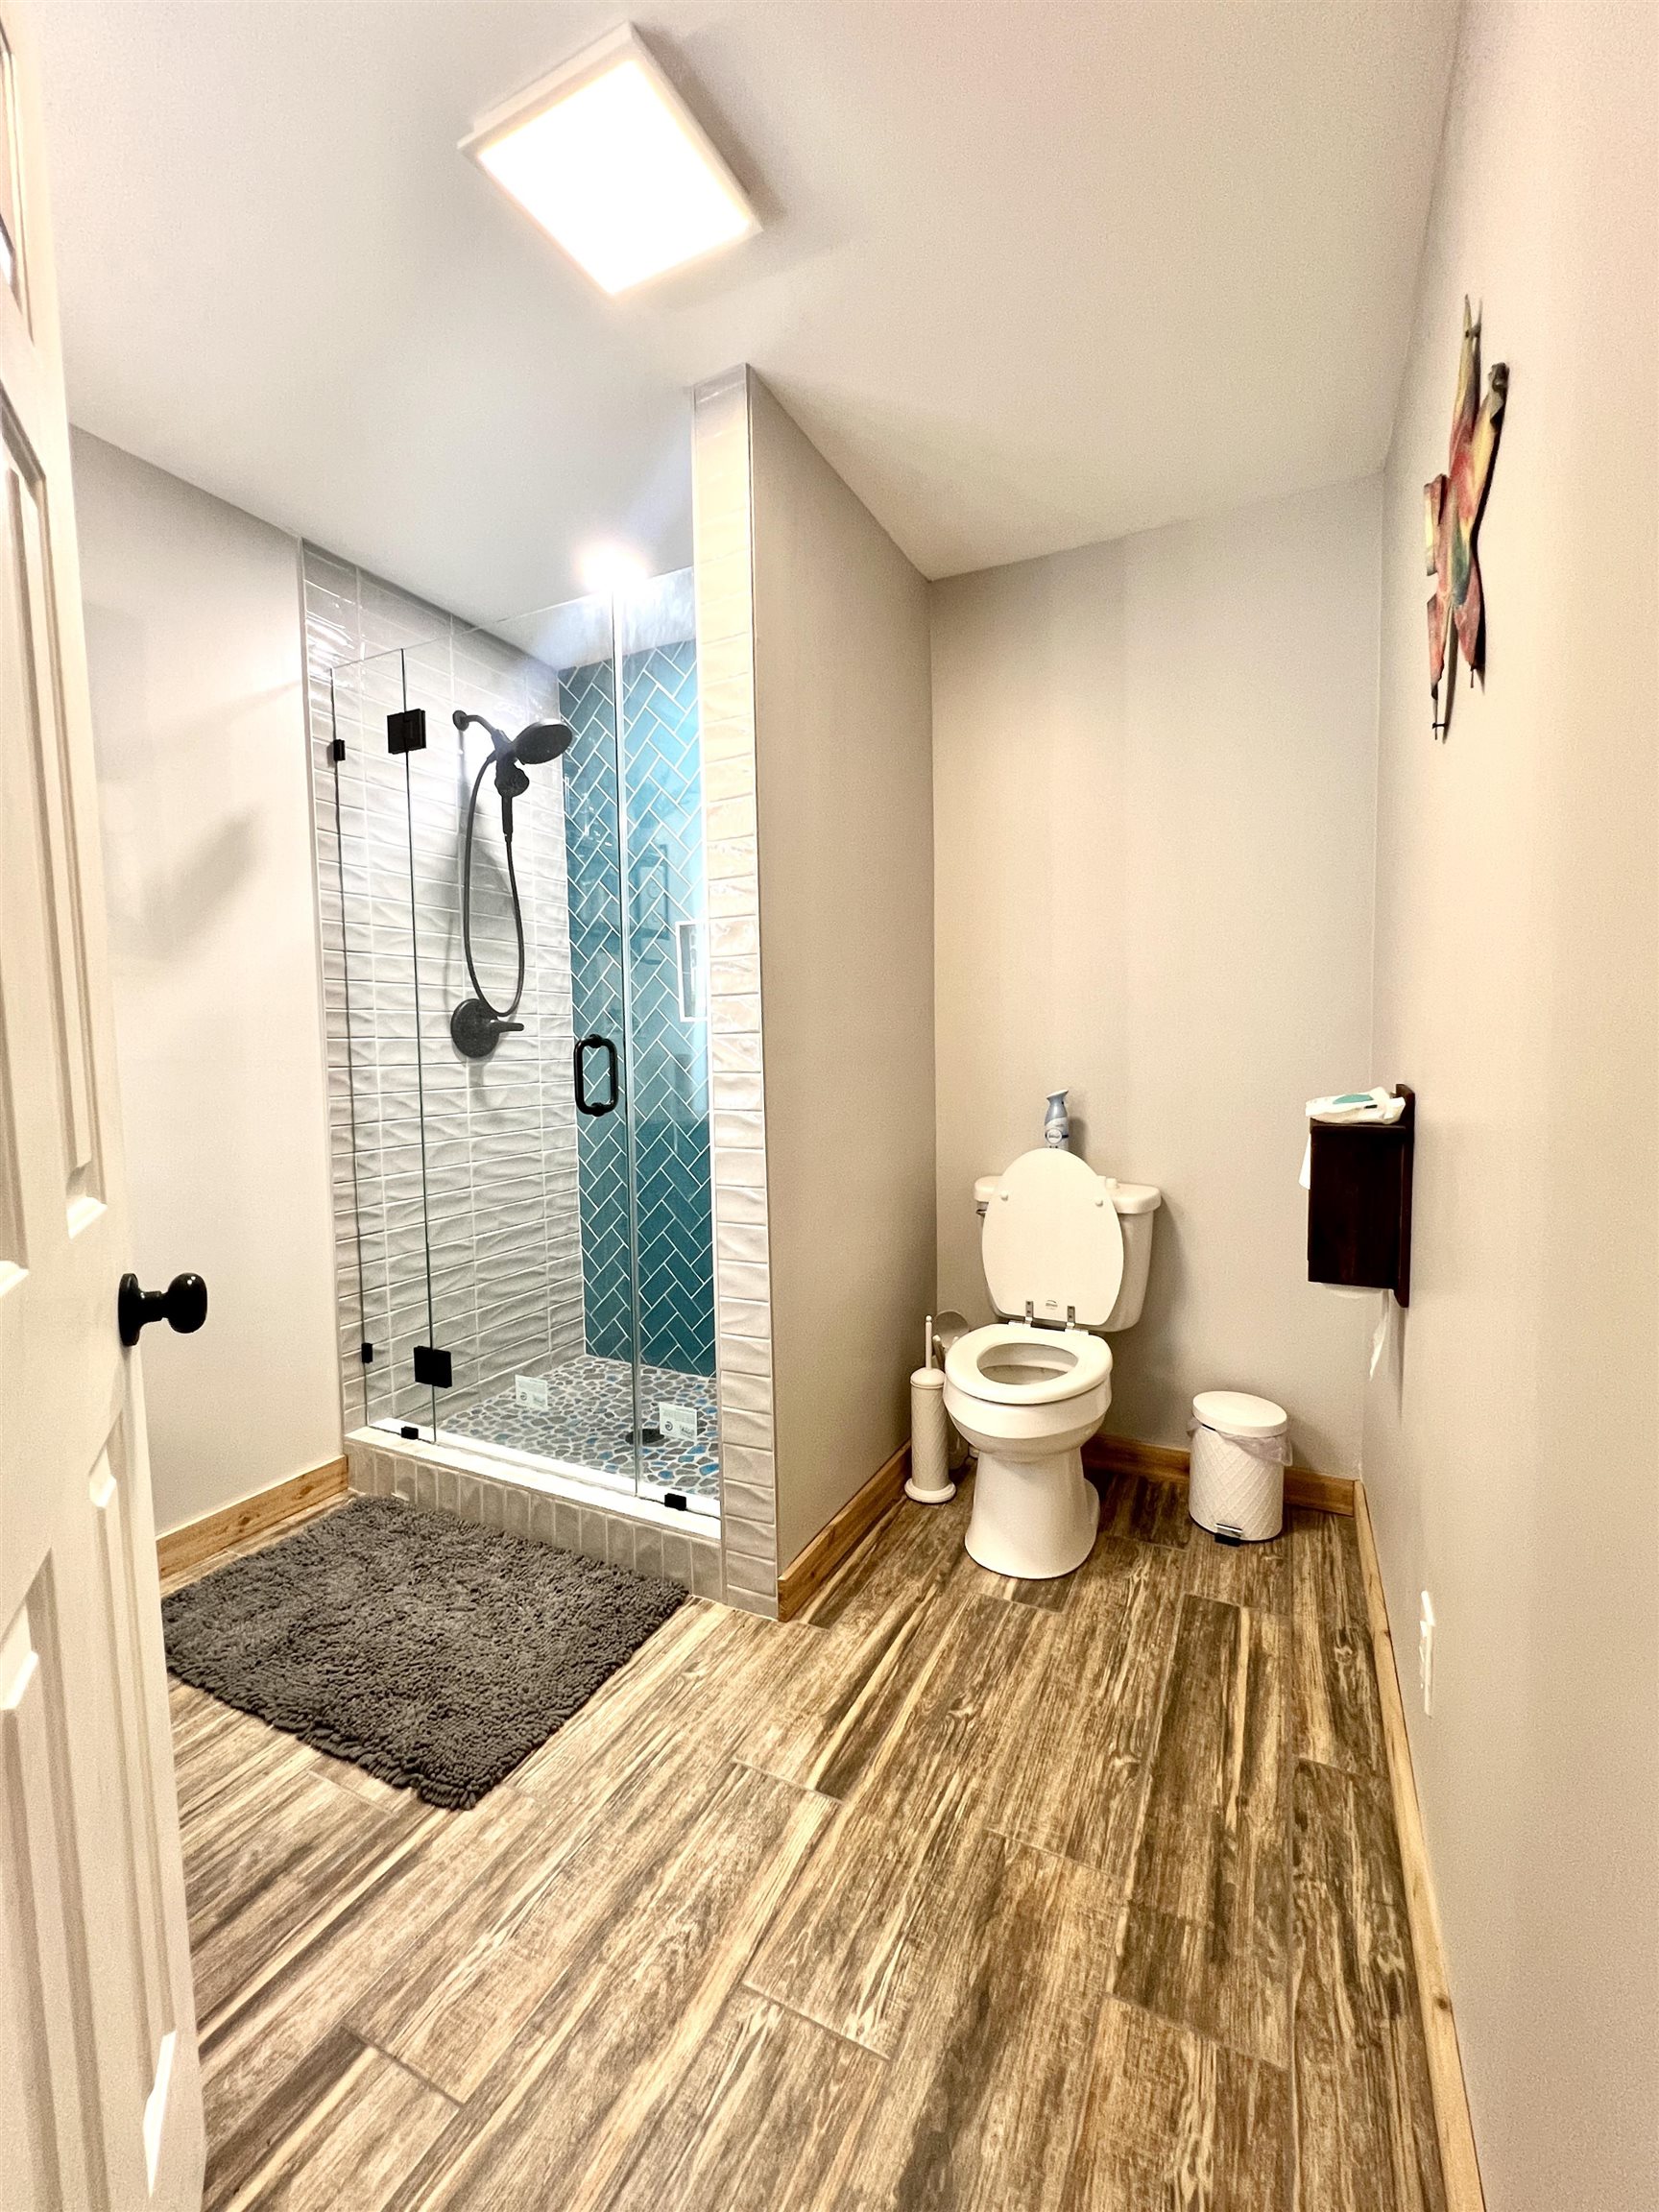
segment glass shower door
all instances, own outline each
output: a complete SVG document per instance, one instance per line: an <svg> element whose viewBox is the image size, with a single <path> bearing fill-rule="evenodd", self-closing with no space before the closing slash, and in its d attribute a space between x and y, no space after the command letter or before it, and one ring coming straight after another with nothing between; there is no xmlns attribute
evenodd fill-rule
<svg viewBox="0 0 1659 2212"><path fill-rule="evenodd" d="M574 1384L593 1425L589 1444L596 1458L612 1462L623 1449L637 1488L646 1426L638 1384L634 1318L638 1288L629 1202L632 1164L626 1103L630 1060L625 983L618 735L609 609L589 600L590 628L561 676L562 711L575 734L565 762L565 826L571 998L577 1070L576 1175L584 1299L584 1358Z"/></svg>
<svg viewBox="0 0 1659 2212"><path fill-rule="evenodd" d="M658 579L622 598L616 610L613 683L621 699L619 829L624 893L622 966L630 1063L626 1091L629 1221L637 1285L633 1337L643 1423L639 1483L641 1495L698 1512L717 1512L719 1453L715 1378L708 1049L705 869L695 645L689 624L689 571L681 579Z"/></svg>
<svg viewBox="0 0 1659 2212"><path fill-rule="evenodd" d="M435 1308L457 1351L438 1412L441 1432L631 1495L637 1476L634 1376L628 1349L598 1343L582 1210L582 1131L621 1122L624 1026L620 989L576 992L578 929L615 929L621 893L614 869L584 875L582 914L572 895L571 843L586 788L615 782L615 721L603 705L580 719L569 713L562 672L537 646L567 631L575 611L558 610L524 624L452 631L409 659L414 687L432 701L425 755L412 767L417 821L417 911ZM633 1299L633 1251L625 1247L610 1264L624 1300Z"/></svg>

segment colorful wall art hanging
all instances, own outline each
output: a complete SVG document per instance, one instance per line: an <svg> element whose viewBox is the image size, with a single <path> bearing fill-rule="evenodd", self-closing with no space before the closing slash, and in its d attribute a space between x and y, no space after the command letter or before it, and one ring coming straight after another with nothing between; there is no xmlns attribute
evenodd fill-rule
<svg viewBox="0 0 1659 2212"><path fill-rule="evenodd" d="M1500 362L1492 369L1484 400L1477 407L1480 377L1480 324L1466 297L1457 385L1450 443L1448 470L1425 486L1426 567L1436 583L1427 608L1434 736L1443 740L1450 725L1457 645L1473 674L1483 677L1484 611L1476 541L1491 474L1507 391L1508 366Z"/></svg>

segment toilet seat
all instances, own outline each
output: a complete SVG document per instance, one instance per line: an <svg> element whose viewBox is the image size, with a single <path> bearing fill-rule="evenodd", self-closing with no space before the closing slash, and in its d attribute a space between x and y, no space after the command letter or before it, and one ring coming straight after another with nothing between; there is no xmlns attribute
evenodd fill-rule
<svg viewBox="0 0 1659 2212"><path fill-rule="evenodd" d="M965 1396L982 1404L1014 1407L1050 1405L1081 1396L1104 1382L1112 1367L1112 1351L1103 1339L1077 1329L1054 1330L1020 1322L993 1324L968 1333L949 1348L946 1359L946 1380Z"/></svg>

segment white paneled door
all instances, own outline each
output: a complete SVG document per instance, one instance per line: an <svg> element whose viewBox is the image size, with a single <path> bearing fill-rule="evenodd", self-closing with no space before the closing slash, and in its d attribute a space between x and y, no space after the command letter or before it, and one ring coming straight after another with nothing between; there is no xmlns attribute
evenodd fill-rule
<svg viewBox="0 0 1659 2212"><path fill-rule="evenodd" d="M131 1248L115 1094L92 751L69 474L69 447L28 22L0 0L0 2206L124 2212L199 2205L203 2164L202 2117L138 1358L121 1348L115 1299Z"/></svg>

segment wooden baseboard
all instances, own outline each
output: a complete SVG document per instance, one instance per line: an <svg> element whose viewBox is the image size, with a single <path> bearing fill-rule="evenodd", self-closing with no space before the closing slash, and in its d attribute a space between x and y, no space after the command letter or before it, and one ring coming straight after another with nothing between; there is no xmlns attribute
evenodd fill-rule
<svg viewBox="0 0 1659 2212"><path fill-rule="evenodd" d="M1358 1483L1352 1479L1328 1476L1311 1469L1292 1466L1286 1470L1284 1497L1286 1504L1346 1517L1356 1517Z"/></svg>
<svg viewBox="0 0 1659 2212"><path fill-rule="evenodd" d="M1188 1479L1190 1455L1186 1450L1149 1444L1126 1437L1097 1434L1082 1448L1086 1467L1100 1472L1139 1476L1152 1480L1184 1482Z"/></svg>
<svg viewBox="0 0 1659 2212"><path fill-rule="evenodd" d="M1190 1453L1184 1449L1155 1445L1118 1436L1096 1435L1084 1449L1085 1465L1102 1472L1133 1475L1154 1480L1184 1482L1189 1479ZM1286 1469L1284 1497L1286 1504L1352 1517L1356 1512L1356 1482L1351 1479L1328 1476L1309 1468L1293 1466Z"/></svg>
<svg viewBox="0 0 1659 2212"><path fill-rule="evenodd" d="M343 1455L180 1527L157 1539L158 1572L162 1577L189 1573L229 1550L297 1515L345 1494L348 1486L348 1461Z"/></svg>
<svg viewBox="0 0 1659 2212"><path fill-rule="evenodd" d="M1484 2203L1439 1926L1412 1767L1395 1652L1367 1500L1362 1483L1357 1486L1357 1526L1396 1829L1404 1871L1408 1920L1448 2212L1484 2212Z"/></svg>
<svg viewBox="0 0 1659 2212"><path fill-rule="evenodd" d="M900 1500L908 1467L909 1446L905 1445L871 1479L781 1574L779 1587L780 1619L786 1620L798 1613L880 1517ZM1112 1436L1096 1436L1083 1449L1086 1465L1102 1472L1126 1473L1165 1481L1184 1482L1188 1479L1190 1456L1188 1451ZM1350 1516L1354 1515L1356 1484L1351 1479L1326 1476L1310 1469L1293 1467L1286 1470L1286 1503Z"/></svg>
<svg viewBox="0 0 1659 2212"><path fill-rule="evenodd" d="M907 1442L883 1465L781 1574L779 1584L779 1619L787 1620L797 1614L881 1517L899 1502L908 1469L909 1448Z"/></svg>

